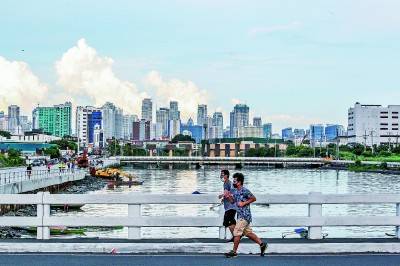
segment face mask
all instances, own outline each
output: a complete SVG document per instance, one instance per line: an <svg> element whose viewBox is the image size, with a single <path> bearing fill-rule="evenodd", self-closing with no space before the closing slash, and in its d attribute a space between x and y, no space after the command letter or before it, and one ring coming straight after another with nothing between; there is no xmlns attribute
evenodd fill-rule
<svg viewBox="0 0 400 266"><path fill-rule="evenodd" d="M234 188L237 188L237 184L235 182L233 185Z"/></svg>

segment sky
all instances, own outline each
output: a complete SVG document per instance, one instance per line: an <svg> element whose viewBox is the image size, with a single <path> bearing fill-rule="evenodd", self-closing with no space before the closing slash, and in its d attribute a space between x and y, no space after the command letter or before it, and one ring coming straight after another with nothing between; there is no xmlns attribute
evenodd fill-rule
<svg viewBox="0 0 400 266"><path fill-rule="evenodd" d="M93 0L77 1L17 1L1 0L0 5L0 110L5 110L9 104L20 104L23 113L29 115L32 109L39 104L43 106L71 101L74 105L101 105L108 100L123 108L125 113L139 114L143 97L152 97L155 108L166 106L170 100L178 100L183 118L196 118L197 104L208 104L208 112L223 111L226 124L235 103L246 103L250 108L250 117L261 116L264 122L273 122L273 132L279 132L283 127L307 128L312 123L338 123L347 126L347 109L357 102L364 104L400 104L399 72L400 66L400 0L383 0L289 1L283 0L241 1L229 0L109 1Z"/></svg>

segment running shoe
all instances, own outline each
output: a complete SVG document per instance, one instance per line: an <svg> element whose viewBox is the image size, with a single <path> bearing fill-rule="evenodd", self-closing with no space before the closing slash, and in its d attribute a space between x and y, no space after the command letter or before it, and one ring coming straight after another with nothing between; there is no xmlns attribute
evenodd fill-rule
<svg viewBox="0 0 400 266"><path fill-rule="evenodd" d="M237 253L232 250L230 252L226 253L225 252L225 257L228 258L230 258L237 257Z"/></svg>

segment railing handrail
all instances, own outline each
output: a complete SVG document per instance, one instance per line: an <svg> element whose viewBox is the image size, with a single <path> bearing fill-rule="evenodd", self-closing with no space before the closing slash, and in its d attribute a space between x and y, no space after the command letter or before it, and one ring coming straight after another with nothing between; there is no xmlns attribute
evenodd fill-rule
<svg viewBox="0 0 400 266"><path fill-rule="evenodd" d="M141 238L140 231L142 227L219 227L220 238L224 238L225 228L221 225L224 213L223 204L219 206L219 216L176 217L172 216L141 216L141 206L148 204L203 204L214 205L220 202L216 193L195 195L191 194L145 194L141 193L119 194L50 194L46 192L40 192L36 194L0 194L0 204L37 204L37 217L0 217L0 226L38 226L38 239L46 239L50 237L49 226L128 226L129 238ZM262 194L256 195L258 199L254 204L308 204L308 216L299 216L269 217L256 215L253 219L253 225L260 227L281 227L308 226L310 238L318 239L322 237L322 226L396 226L396 233L400 238L400 195L394 194L325 194L310 192L309 194L293 195L280 195ZM124 204L128 205L128 216L82 216L78 218L71 216L51 216L49 207L54 204ZM322 204L369 204L371 203L396 204L396 216L322 216Z"/></svg>

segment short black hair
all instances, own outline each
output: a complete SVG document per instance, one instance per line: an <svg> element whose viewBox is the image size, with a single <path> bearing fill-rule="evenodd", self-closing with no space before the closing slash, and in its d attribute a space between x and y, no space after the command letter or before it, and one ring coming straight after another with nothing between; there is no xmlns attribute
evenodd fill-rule
<svg viewBox="0 0 400 266"><path fill-rule="evenodd" d="M229 170L225 169L221 170L221 174L222 172L224 176L225 175L229 177L230 173Z"/></svg>
<svg viewBox="0 0 400 266"><path fill-rule="evenodd" d="M244 176L243 174L238 172L239 173L235 173L233 176L234 179L236 179L236 181L241 183L242 186L244 183Z"/></svg>

